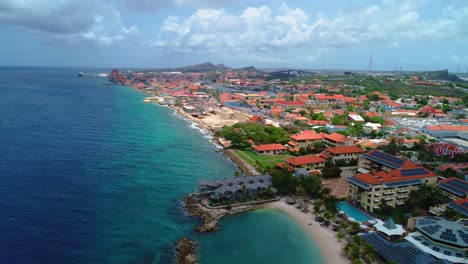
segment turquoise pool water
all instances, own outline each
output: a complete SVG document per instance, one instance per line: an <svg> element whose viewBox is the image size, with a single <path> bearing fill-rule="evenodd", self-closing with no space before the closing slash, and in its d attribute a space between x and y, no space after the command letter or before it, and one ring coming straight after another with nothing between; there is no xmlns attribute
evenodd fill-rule
<svg viewBox="0 0 468 264"><path fill-rule="evenodd" d="M372 218L362 212L347 202L346 201L342 201L337 204L338 209L343 212L350 217L354 218L356 221L360 222L364 222L372 219Z"/></svg>

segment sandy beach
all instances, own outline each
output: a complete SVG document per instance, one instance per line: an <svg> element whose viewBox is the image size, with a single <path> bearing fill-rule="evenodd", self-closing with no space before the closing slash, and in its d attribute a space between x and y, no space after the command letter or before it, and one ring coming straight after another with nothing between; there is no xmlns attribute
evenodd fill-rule
<svg viewBox="0 0 468 264"><path fill-rule="evenodd" d="M344 239L339 243L335 233L329 229L323 227L316 221L311 213L304 213L296 209L294 205L288 205L282 198L282 200L266 204L265 207L270 208L277 209L281 210L289 215L297 221L319 246L324 258L327 263L334 264L347 263L351 262L347 258L342 255L342 248L345 244ZM313 225L309 225L310 222Z"/></svg>

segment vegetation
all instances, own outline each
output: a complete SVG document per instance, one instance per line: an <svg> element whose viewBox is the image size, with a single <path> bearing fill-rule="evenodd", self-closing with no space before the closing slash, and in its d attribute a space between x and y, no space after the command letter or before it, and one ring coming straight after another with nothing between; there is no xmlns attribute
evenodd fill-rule
<svg viewBox="0 0 468 264"><path fill-rule="evenodd" d="M460 97L465 93L448 86L443 87L415 85L410 82L406 80L398 80L386 81L386 77L380 77L370 76L364 79L361 77L350 78L344 82L345 84L352 85L357 85L366 87L365 92L370 93L375 92L379 92L391 94L396 95L400 94L413 95L424 95L429 94L435 96L441 96ZM377 99L373 96L370 96L374 99ZM367 97L371 100L373 99Z"/></svg>
<svg viewBox="0 0 468 264"><path fill-rule="evenodd" d="M266 126L260 123L257 122L253 123L239 123L232 126L224 126L220 132L219 131L219 136L223 137L231 141L231 147L238 149L248 149L252 146L247 140L251 140L257 144L277 143L284 144L289 141L289 137L286 131L281 128L279 128L272 126Z"/></svg>

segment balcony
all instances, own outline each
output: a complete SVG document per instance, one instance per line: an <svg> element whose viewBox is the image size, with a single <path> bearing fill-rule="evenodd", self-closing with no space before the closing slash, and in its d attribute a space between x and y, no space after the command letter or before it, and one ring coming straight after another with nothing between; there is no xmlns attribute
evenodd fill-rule
<svg viewBox="0 0 468 264"><path fill-rule="evenodd" d="M408 195L403 195L405 196L398 196L397 199L404 199L408 198Z"/></svg>
<svg viewBox="0 0 468 264"><path fill-rule="evenodd" d="M380 197L380 194L374 194L374 197Z"/></svg>
<svg viewBox="0 0 468 264"><path fill-rule="evenodd" d="M398 193L406 193L409 191L405 189L406 190L398 190Z"/></svg>
<svg viewBox="0 0 468 264"><path fill-rule="evenodd" d="M392 201L394 199L389 197L384 199L387 201Z"/></svg>
<svg viewBox="0 0 468 264"><path fill-rule="evenodd" d="M392 191L387 191L383 193L385 194L383 195L391 195L395 193Z"/></svg>

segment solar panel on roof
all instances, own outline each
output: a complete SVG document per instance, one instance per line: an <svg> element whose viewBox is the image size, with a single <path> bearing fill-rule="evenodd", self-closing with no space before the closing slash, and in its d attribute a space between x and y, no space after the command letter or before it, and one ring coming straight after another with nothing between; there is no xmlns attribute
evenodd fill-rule
<svg viewBox="0 0 468 264"><path fill-rule="evenodd" d="M452 180L445 183L447 183L447 184L452 186L456 188L461 190L466 193L468 192L468 184L464 182L456 180Z"/></svg>

